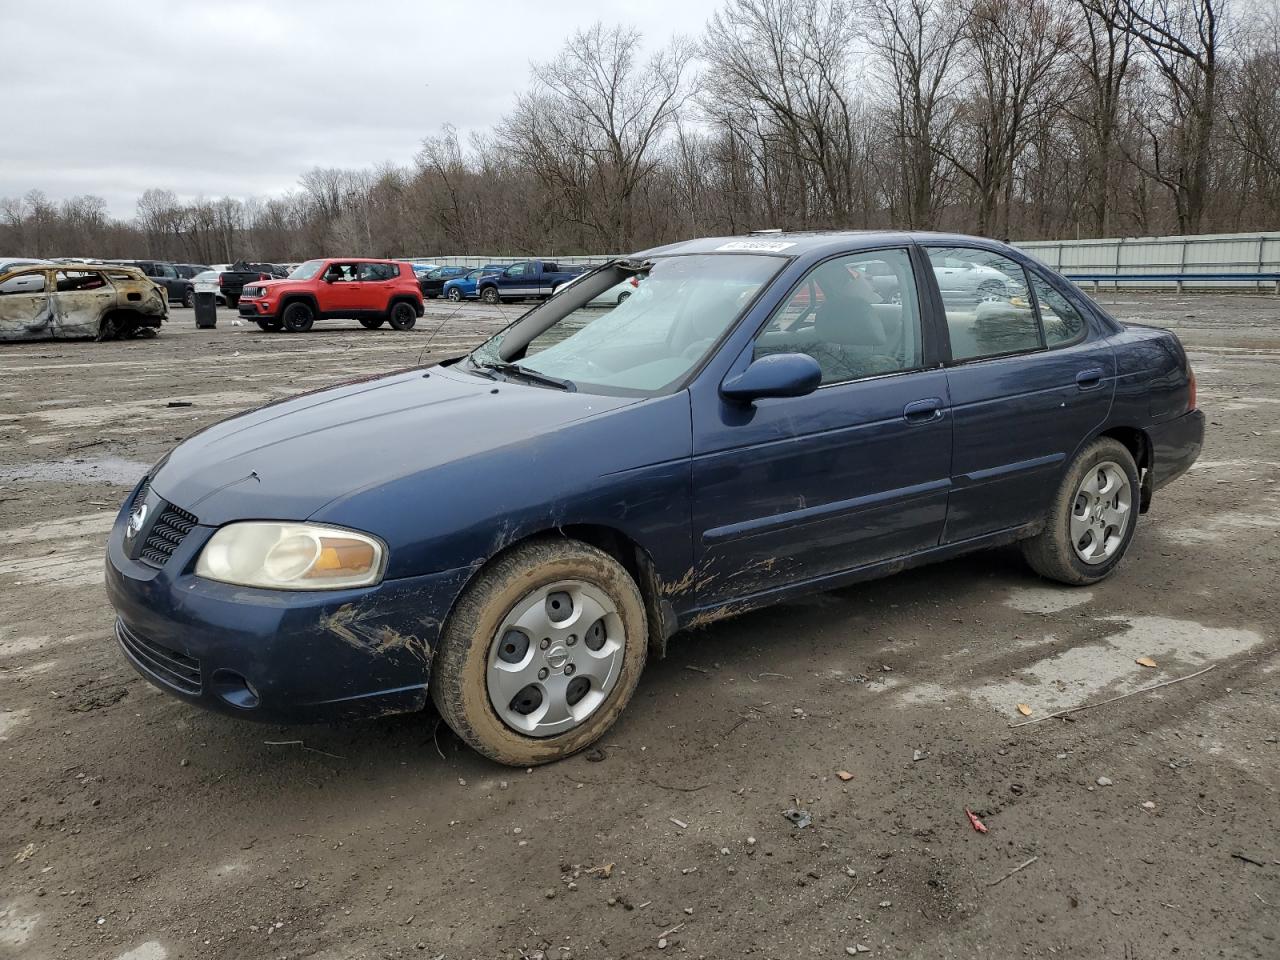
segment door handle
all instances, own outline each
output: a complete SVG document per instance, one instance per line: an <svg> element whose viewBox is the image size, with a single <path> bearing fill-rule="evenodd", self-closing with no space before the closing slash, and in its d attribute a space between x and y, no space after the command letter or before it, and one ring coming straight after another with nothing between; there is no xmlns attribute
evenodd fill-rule
<svg viewBox="0 0 1280 960"><path fill-rule="evenodd" d="M1104 374L1104 369L1094 367L1083 370L1076 375L1075 380L1078 386L1082 390L1093 389L1101 385Z"/></svg>
<svg viewBox="0 0 1280 960"><path fill-rule="evenodd" d="M939 398L926 398L909 403L904 407L903 416L908 423L916 424L927 423L939 419L942 415L943 401Z"/></svg>

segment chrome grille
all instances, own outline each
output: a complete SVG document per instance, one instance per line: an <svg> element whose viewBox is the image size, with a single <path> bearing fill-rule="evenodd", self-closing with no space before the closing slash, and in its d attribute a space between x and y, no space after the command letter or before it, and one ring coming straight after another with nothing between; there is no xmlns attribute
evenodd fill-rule
<svg viewBox="0 0 1280 960"><path fill-rule="evenodd" d="M201 666L200 661L142 637L128 627L122 620L117 619L115 630L118 641L136 665L150 677L166 685L188 694L198 694L201 689Z"/></svg>

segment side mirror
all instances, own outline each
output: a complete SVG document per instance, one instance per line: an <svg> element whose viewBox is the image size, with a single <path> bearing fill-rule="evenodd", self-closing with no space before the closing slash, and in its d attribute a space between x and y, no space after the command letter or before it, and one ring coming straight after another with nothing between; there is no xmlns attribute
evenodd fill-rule
<svg viewBox="0 0 1280 960"><path fill-rule="evenodd" d="M803 396L814 392L821 382L822 372L816 360L805 354L792 353L769 355L755 360L741 373L727 379L721 384L720 393L726 401L742 404L749 404L759 399Z"/></svg>

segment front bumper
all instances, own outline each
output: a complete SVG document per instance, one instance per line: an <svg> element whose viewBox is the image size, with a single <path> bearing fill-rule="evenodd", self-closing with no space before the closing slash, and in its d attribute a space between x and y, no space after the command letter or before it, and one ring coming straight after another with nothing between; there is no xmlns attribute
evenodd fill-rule
<svg viewBox="0 0 1280 960"><path fill-rule="evenodd" d="M106 592L119 617L115 634L123 653L138 672L160 689L195 705L249 719L293 723L345 720L420 710L426 704L430 665L444 620L472 571L466 567L355 590L299 592L254 589L208 581L193 574L195 559L215 528L196 526L159 568L128 557L123 537L132 495L109 536L106 569Z"/></svg>
<svg viewBox="0 0 1280 960"><path fill-rule="evenodd" d="M240 300L237 305L238 312L240 316L257 320L268 319L273 319L274 315L269 306L261 301L250 301Z"/></svg>
<svg viewBox="0 0 1280 960"><path fill-rule="evenodd" d="M1203 444L1205 419L1203 413L1197 409L1165 422L1160 423L1148 428L1148 436L1152 444L1151 485L1153 490L1158 489L1182 475L1192 466L1200 454Z"/></svg>

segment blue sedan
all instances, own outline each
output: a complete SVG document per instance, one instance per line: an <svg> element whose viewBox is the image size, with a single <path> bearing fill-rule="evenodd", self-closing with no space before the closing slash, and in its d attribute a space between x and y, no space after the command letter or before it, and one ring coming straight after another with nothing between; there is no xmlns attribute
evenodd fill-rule
<svg viewBox="0 0 1280 960"><path fill-rule="evenodd" d="M447 280L443 286L443 297L455 302L478 299L477 288L479 279L484 276L501 272L508 265L504 264L489 264L482 267L471 270L460 276Z"/></svg>
<svg viewBox="0 0 1280 960"><path fill-rule="evenodd" d="M1204 426L1186 353L1171 332L1119 323L1046 266L1003 244L959 235L872 233L702 239L655 249L604 266L459 359L295 397L227 420L176 446L127 498L108 540L107 584L122 652L151 683L191 703L246 718L295 722L377 716L434 705L457 734L488 757L517 766L557 760L597 740L626 706L649 655L659 655L675 631L806 592L825 590L990 546L1018 542L1034 570L1063 584L1090 585L1115 571L1156 491L1188 469L1200 452ZM1007 278L1000 289L944 297L934 267L954 260ZM609 297L640 278L645 296Z"/></svg>

